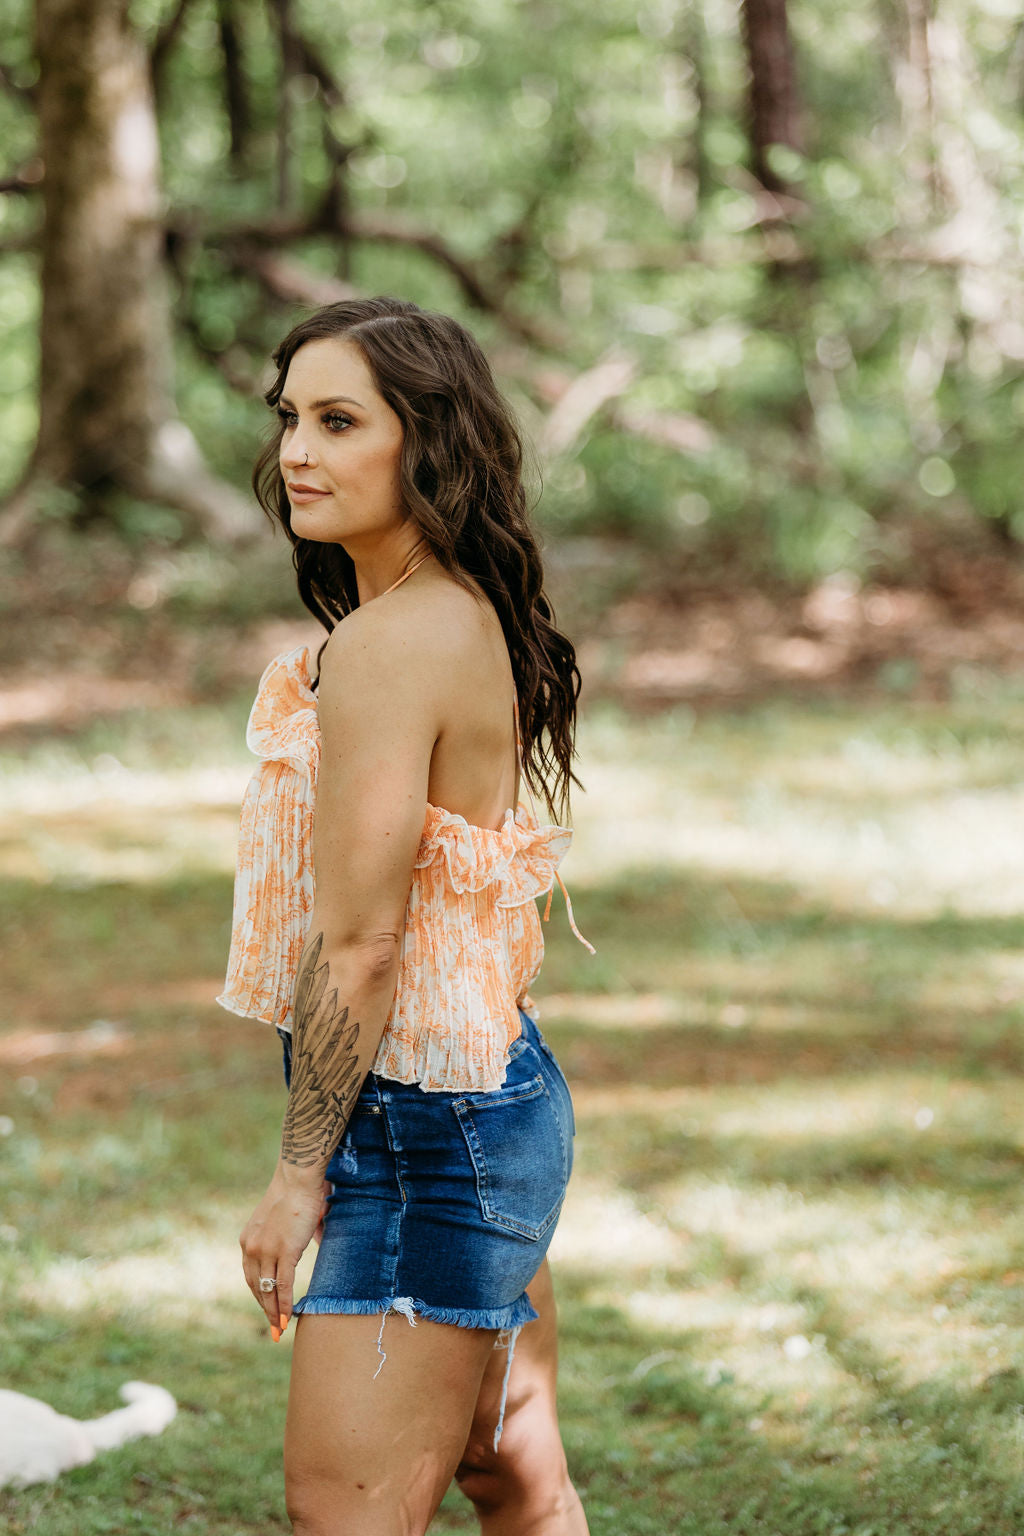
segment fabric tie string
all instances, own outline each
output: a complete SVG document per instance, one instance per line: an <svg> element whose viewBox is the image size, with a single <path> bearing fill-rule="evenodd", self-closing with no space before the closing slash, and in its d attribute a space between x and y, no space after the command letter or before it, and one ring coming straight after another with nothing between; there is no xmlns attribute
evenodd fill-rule
<svg viewBox="0 0 1024 1536"><path fill-rule="evenodd" d="M596 955L596 950L582 934L576 925L571 900L567 889L558 871L556 869L555 878L565 900L568 922L573 933L577 939L592 955ZM543 914L543 922L548 923L550 916L554 886L549 889L546 905Z"/></svg>

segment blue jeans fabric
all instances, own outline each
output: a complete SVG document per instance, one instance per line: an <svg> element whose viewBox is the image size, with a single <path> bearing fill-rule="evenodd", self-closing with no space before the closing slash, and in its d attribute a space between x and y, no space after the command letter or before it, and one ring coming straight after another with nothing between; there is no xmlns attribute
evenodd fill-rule
<svg viewBox="0 0 1024 1536"><path fill-rule="evenodd" d="M295 1304L295 1314L386 1314L390 1309L464 1327L512 1330L537 1316L525 1292L551 1241L572 1165L574 1120L569 1088L554 1056L533 1021L521 1012L522 1035L512 1044L505 1085L490 1093L433 1092L369 1074L325 1175L332 1186L323 1236L307 1294ZM290 1071L290 1038L283 1034L286 1082Z"/></svg>

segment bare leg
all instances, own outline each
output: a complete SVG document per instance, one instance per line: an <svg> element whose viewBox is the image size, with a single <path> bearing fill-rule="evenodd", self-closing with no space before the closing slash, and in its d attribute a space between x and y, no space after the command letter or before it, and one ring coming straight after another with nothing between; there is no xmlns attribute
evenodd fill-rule
<svg viewBox="0 0 1024 1536"><path fill-rule="evenodd" d="M460 1328L418 1319L414 1328L403 1315L388 1314L381 1341L387 1357L382 1366L378 1346L381 1316L308 1316L298 1319L285 1440L286 1503L294 1530L302 1536L423 1536L452 1478L468 1434L483 1374L494 1354L494 1331Z"/></svg>
<svg viewBox="0 0 1024 1536"><path fill-rule="evenodd" d="M503 1350L494 1350L485 1373L470 1432L455 1478L475 1506L484 1536L587 1536L588 1526L579 1497L570 1482L558 1424L556 1403L557 1329L554 1295L546 1259L527 1291L540 1318L525 1325L518 1339L510 1375L504 1425L498 1451L492 1449L506 1358Z"/></svg>

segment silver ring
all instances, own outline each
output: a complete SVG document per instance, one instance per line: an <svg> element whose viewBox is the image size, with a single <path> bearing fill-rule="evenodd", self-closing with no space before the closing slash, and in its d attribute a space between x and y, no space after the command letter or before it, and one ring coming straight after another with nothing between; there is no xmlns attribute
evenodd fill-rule
<svg viewBox="0 0 1024 1536"><path fill-rule="evenodd" d="M308 450L305 454L303 464L303 465L299 467L308 467Z"/></svg>
<svg viewBox="0 0 1024 1536"><path fill-rule="evenodd" d="M267 1295L276 1289L277 1283L276 1278L266 1277L259 1277L259 1290Z"/></svg>

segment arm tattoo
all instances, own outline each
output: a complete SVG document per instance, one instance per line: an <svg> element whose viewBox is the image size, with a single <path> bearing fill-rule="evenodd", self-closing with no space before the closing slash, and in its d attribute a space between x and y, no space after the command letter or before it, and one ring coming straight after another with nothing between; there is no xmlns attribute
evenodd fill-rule
<svg viewBox="0 0 1024 1536"><path fill-rule="evenodd" d="M349 1020L349 1007L339 1007L337 988L329 988L329 964L320 960L324 935L318 934L305 948L299 965L295 989L292 1076L282 1135L282 1160L304 1168L330 1157L346 1125L363 1079L355 1056L360 1024Z"/></svg>

